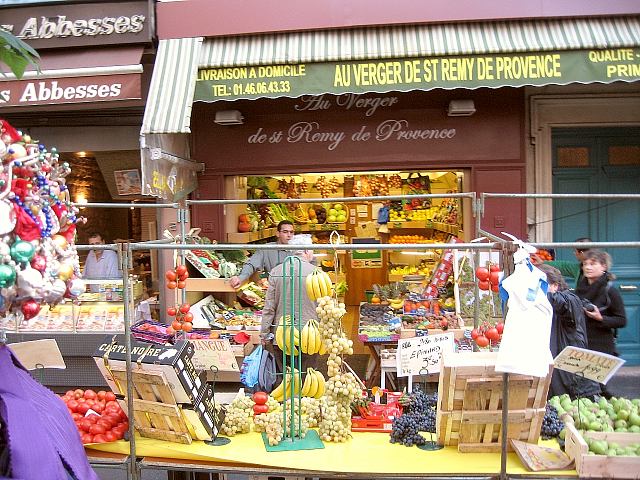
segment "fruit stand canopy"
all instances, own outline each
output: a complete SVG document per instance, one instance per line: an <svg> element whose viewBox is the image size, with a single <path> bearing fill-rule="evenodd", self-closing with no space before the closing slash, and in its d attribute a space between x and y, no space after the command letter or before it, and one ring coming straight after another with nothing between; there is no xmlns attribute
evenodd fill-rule
<svg viewBox="0 0 640 480"><path fill-rule="evenodd" d="M537 85L626 81L640 80L640 68L637 59L640 54L640 17L631 17L507 21L378 27L226 37L169 39L160 41L141 133L189 133L191 106L194 101L212 102L219 100L289 97L307 95L422 90Z"/></svg>

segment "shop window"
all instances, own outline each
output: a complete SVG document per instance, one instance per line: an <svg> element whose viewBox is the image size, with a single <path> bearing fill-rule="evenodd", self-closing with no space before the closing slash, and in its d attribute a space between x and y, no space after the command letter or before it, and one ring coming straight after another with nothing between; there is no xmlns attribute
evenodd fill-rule
<svg viewBox="0 0 640 480"><path fill-rule="evenodd" d="M566 168L589 167L589 147L558 147L557 152L557 165L562 168Z"/></svg>
<svg viewBox="0 0 640 480"><path fill-rule="evenodd" d="M610 146L608 149L609 164L618 166L631 165L640 165L640 146L629 145L625 146Z"/></svg>

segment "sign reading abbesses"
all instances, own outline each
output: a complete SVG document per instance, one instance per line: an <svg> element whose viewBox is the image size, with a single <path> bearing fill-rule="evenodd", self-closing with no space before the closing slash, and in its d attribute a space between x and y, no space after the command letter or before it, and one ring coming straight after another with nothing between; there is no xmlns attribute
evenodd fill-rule
<svg viewBox="0 0 640 480"><path fill-rule="evenodd" d="M624 81L630 82L640 80L640 48L621 48L608 50L573 51L436 57L425 57L371 61L330 62L285 65L272 65L203 69L198 72L194 101L204 101L288 97L309 95L399 91L464 88L493 87L536 85Z"/></svg>
<svg viewBox="0 0 640 480"><path fill-rule="evenodd" d="M448 333L431 335L402 339L398 340L398 348L396 356L397 364L397 375L401 377L439 373L441 368L441 360L443 352L454 352L454 334L450 332Z"/></svg>

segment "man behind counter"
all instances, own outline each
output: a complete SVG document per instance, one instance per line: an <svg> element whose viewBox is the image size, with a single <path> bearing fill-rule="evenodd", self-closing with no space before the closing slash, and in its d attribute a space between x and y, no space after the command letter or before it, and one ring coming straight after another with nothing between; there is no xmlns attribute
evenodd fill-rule
<svg viewBox="0 0 640 480"><path fill-rule="evenodd" d="M269 272L276 266L281 264L287 256L291 255L291 252L286 250L257 250L244 265L239 275L230 278L230 284L233 288L237 288L251 277L256 271ZM295 233L293 223L287 220L283 220L277 225L276 242L270 242L270 244L276 244L287 245Z"/></svg>
<svg viewBox="0 0 640 480"><path fill-rule="evenodd" d="M90 250L87 256L84 267L83 276L88 279L122 279L122 273L118 267L118 257L116 252L112 250ZM90 233L88 241L90 245L102 245L106 243L99 232ZM99 290L99 285L91 285L91 291L95 292Z"/></svg>

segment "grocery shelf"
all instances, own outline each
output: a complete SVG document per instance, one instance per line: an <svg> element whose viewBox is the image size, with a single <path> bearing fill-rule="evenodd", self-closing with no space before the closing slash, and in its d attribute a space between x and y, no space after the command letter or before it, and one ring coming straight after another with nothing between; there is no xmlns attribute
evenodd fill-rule
<svg viewBox="0 0 640 480"><path fill-rule="evenodd" d="M226 278L188 278L186 281L186 285L185 290L189 292L231 292L235 293L236 291L229 283L230 279Z"/></svg>
<svg viewBox="0 0 640 480"><path fill-rule="evenodd" d="M253 232L233 232L227 233L227 241L230 243L238 243L243 244L255 242L261 240L270 238L275 236L276 232L276 227L272 227Z"/></svg>
<svg viewBox="0 0 640 480"><path fill-rule="evenodd" d="M405 229L422 229L431 227L431 221L422 220L424 221L396 221L387 223L390 230Z"/></svg>

